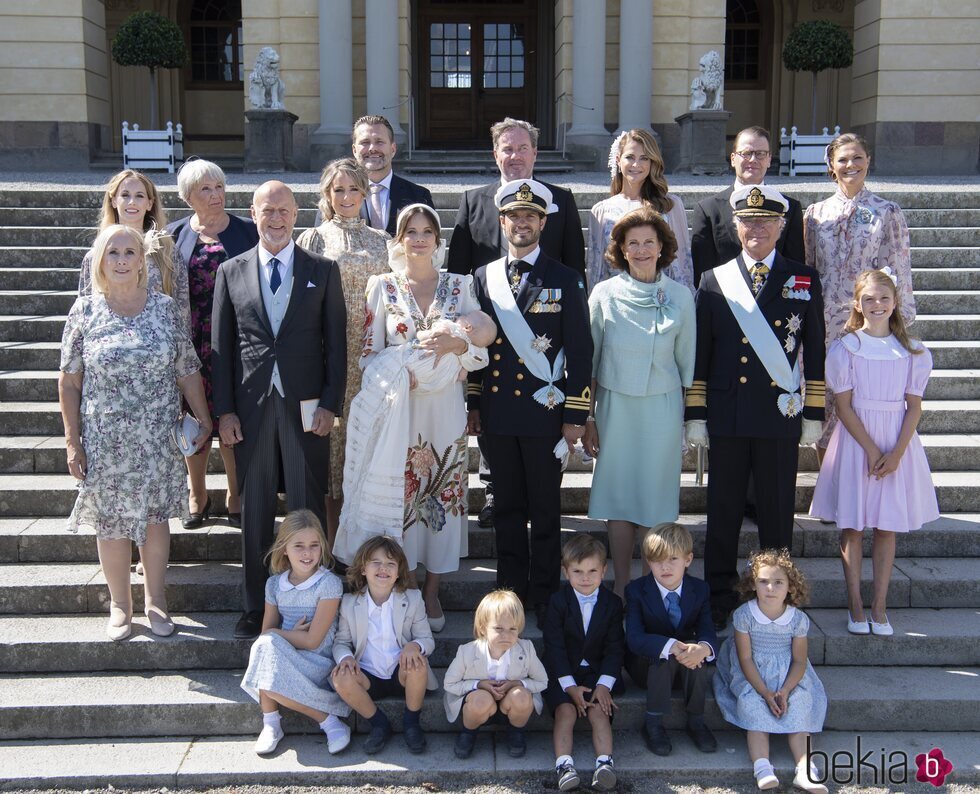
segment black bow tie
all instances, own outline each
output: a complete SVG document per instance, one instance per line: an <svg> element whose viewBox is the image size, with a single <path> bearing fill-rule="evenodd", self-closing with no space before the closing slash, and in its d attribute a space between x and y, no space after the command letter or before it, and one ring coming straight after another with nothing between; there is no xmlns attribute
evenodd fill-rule
<svg viewBox="0 0 980 794"><path fill-rule="evenodd" d="M528 273L532 270L533 266L531 263L520 260L515 260L510 263L511 267L519 273L524 274Z"/></svg>

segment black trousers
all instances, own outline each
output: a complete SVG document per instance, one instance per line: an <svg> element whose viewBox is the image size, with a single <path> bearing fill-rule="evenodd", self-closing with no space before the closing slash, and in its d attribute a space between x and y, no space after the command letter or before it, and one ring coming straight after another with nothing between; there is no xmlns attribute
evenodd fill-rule
<svg viewBox="0 0 980 794"><path fill-rule="evenodd" d="M562 475L559 461L553 454L556 438L484 434L484 440L494 484L494 522L497 550L497 586L512 589L531 606L547 604L551 594L558 589L560 574L561 483Z"/></svg>
<svg viewBox="0 0 980 794"><path fill-rule="evenodd" d="M300 443L302 427L298 401L285 400L274 389L264 402L255 447L242 476L242 517L243 607L245 612L264 612L264 591L269 572L263 558L273 543L280 468L283 476L288 511L304 508L312 510L323 524L325 520L324 493L308 465Z"/></svg>
<svg viewBox="0 0 980 794"><path fill-rule="evenodd" d="M798 439L748 438L717 436L711 435L708 454L707 525L705 552L705 578L710 587L713 602L732 600L734 586L738 579L737 562L739 537L742 523L750 474L754 478L756 513L760 548L792 548L796 481L798 465Z"/></svg>
<svg viewBox="0 0 980 794"><path fill-rule="evenodd" d="M484 484L487 497L493 496L494 492L493 483L486 447L486 443L483 435L479 435L477 439L480 455L478 473L479 480Z"/></svg>
<svg viewBox="0 0 980 794"><path fill-rule="evenodd" d="M665 660L654 660L628 653L626 660L627 669L637 685L646 688L647 696L646 711L657 714L667 715L671 714L671 694L674 681L678 679L684 698L685 710L689 716L703 716L706 696L715 667L704 664L700 667L692 670L682 665L672 656Z"/></svg>

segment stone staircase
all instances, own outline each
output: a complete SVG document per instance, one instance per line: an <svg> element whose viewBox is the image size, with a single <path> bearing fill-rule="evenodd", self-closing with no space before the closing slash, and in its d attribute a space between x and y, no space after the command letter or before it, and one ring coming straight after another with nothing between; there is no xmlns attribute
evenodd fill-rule
<svg viewBox="0 0 980 794"><path fill-rule="evenodd" d="M67 474L57 396L58 343L96 217L99 192L79 189L11 191L0 194L0 597L0 764L6 786L195 786L268 783L284 785L452 782L485 783L490 776L553 786L549 718L533 719L528 758L515 761L497 748L489 730L469 762L456 761L439 694L427 697L422 725L430 734L430 750L423 756L409 756L397 736L381 756L368 760L357 735L347 752L332 758L311 721L286 717L287 738L272 759L259 759L250 749L260 724L258 708L238 686L250 643L231 638L239 606L239 534L220 515L202 530L185 531L173 521L168 597L180 631L168 639L153 638L141 616L130 641L114 644L104 634L108 595L91 536L66 534L63 523L74 501L73 482ZM980 313L980 191L889 193L905 210L911 228L913 274L920 315L913 330L931 347L936 367L926 393L920 431L929 459L943 517L919 532L900 537L888 608L897 634L889 639L847 635L836 529L799 515L793 551L812 586L810 656L830 696L826 730L813 743L827 752L873 748L875 756L903 751L913 780L916 755L938 746L954 764L953 783L980 781ZM719 737L720 752L702 756L680 735L672 757L653 759L639 737L644 702L641 690L629 685L615 720L617 767L626 780L658 773L675 782L718 784L752 783L742 734L724 723L712 700L706 718ZM471 639L471 609L495 581L494 534L470 521L470 558L444 580L443 602L449 618L431 660L440 677L459 644ZM606 534L603 524L586 518L591 468L577 461L565 477L562 494L563 530ZM694 573L699 575L704 542L705 489L694 485L693 461L687 460L682 474L681 519L696 537ZM817 473L814 450L801 450L796 510L806 513ZM218 453L212 451L208 484L213 502L223 506L225 482ZM459 195L433 186L446 234L451 230ZM471 443L470 509L473 515L484 502ZM591 750L586 733L575 746L580 769L589 768ZM756 546L756 529L747 521L740 548L743 558ZM678 190L689 209L713 188ZM232 188L228 205L244 215L249 195ZM790 767L784 743L776 740L774 758L782 774ZM805 205L827 195L823 184L816 191L794 193ZM683 728L680 700L676 700L667 727ZM867 766L858 781L856 762L846 782L872 783ZM586 209L603 195L582 192L577 204ZM173 191L165 192L173 217L183 212ZM314 210L303 209L298 226L311 225ZM314 207L314 196L299 194L301 206ZM143 591L134 575L137 612ZM526 634L540 643L540 632L531 625ZM385 704L394 719L401 707Z"/></svg>

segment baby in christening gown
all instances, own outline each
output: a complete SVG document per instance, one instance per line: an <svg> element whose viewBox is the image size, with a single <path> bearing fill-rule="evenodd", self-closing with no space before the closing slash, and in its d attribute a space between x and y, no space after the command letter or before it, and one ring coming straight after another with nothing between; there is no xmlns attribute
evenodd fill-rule
<svg viewBox="0 0 980 794"><path fill-rule="evenodd" d="M361 390L352 401L348 412L344 475L344 502L333 555L348 565L362 542L375 535L386 535L402 540L405 504L405 464L407 451L412 442L409 436L409 402L411 396L437 392L467 377L458 354L447 354L440 357L420 346L422 342L438 333L448 333L467 342L470 355L489 361L486 347L493 343L497 333L496 325L486 313L477 311L459 317L457 321L438 320L409 344L390 346L373 355L364 370Z"/></svg>

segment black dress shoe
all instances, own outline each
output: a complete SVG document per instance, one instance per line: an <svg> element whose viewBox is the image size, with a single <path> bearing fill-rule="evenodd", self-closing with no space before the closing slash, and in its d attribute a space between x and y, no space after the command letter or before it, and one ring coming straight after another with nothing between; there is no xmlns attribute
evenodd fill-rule
<svg viewBox="0 0 980 794"><path fill-rule="evenodd" d="M492 492L487 492L486 497L485 504L478 514L478 526L481 528L492 528L494 525L494 497Z"/></svg>
<svg viewBox="0 0 980 794"><path fill-rule="evenodd" d="M211 508L211 499L209 494L201 512L191 512L189 518L182 520L182 525L184 529L196 529L202 527L209 517Z"/></svg>
<svg viewBox="0 0 980 794"><path fill-rule="evenodd" d="M236 624L234 631L234 637L237 639L253 639L259 635L261 631L262 619L262 613L256 612L245 612L241 617Z"/></svg>
<svg viewBox="0 0 980 794"><path fill-rule="evenodd" d="M714 753L717 749L717 742L711 731L702 722L698 723L689 723L686 730L687 734L700 752L707 753Z"/></svg>
<svg viewBox="0 0 980 794"><path fill-rule="evenodd" d="M231 513L230 511L227 515L227 519L229 526L236 528L241 528L242 524L242 512Z"/></svg>
<svg viewBox="0 0 980 794"><path fill-rule="evenodd" d="M643 736L649 750L653 753L660 756L668 756L672 751L672 745L668 735L662 725L654 727L645 725L642 731Z"/></svg>

